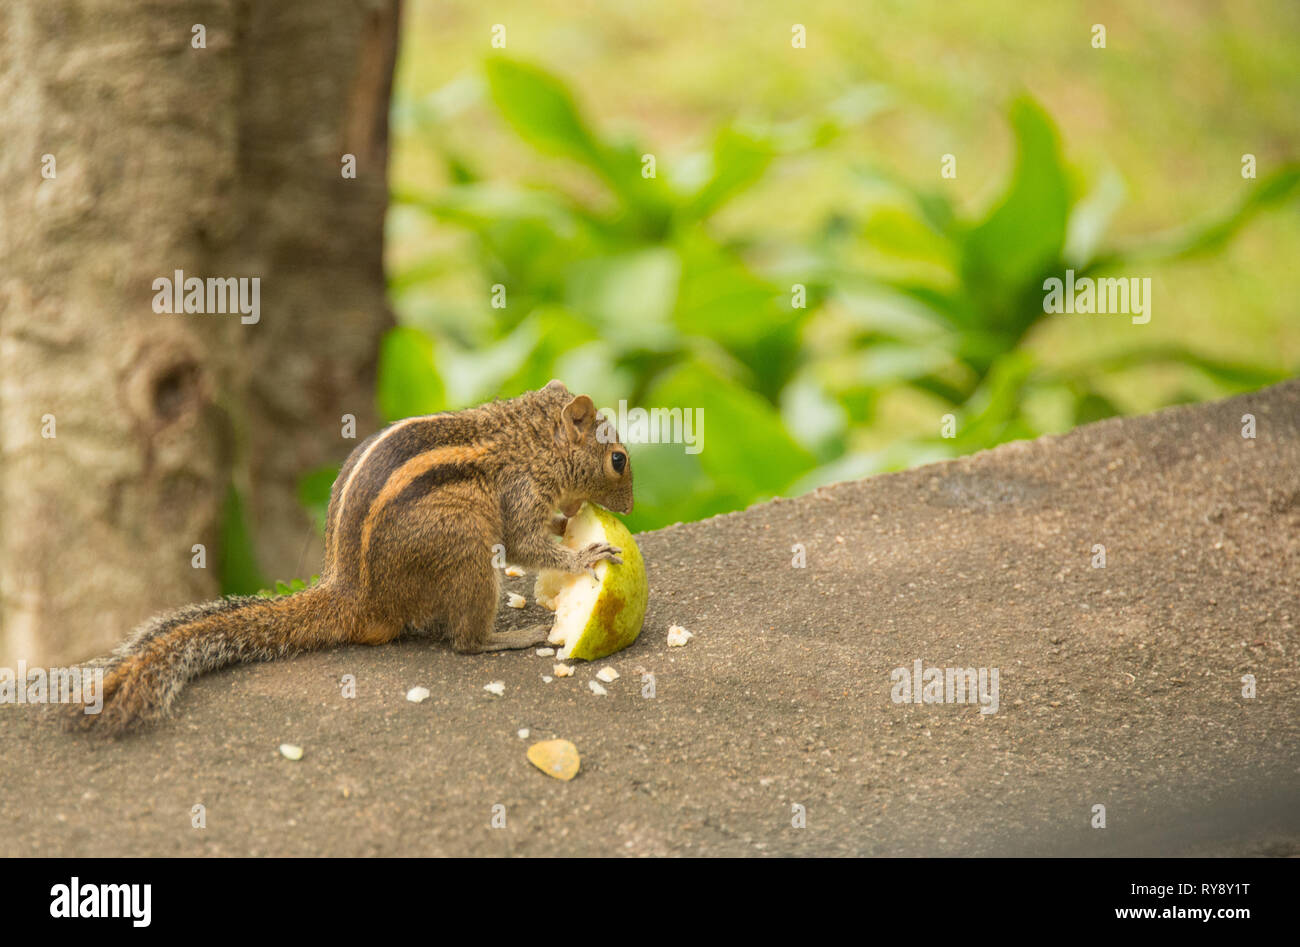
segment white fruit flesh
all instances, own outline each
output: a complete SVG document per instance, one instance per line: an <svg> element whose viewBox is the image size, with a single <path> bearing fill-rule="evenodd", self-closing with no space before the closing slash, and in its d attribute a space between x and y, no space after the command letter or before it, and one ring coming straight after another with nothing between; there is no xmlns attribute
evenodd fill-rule
<svg viewBox="0 0 1300 947"><path fill-rule="evenodd" d="M547 640L548 644L562 646L555 656L559 661L567 660L575 643L583 633L600 594L601 582L610 563L602 560L592 568L598 578L593 579L589 573L569 574L548 570L539 576L536 596L539 603L556 612L555 622ZM579 516L571 519L562 544L574 550L580 550L593 543L605 541L605 533L599 521L593 516Z"/></svg>

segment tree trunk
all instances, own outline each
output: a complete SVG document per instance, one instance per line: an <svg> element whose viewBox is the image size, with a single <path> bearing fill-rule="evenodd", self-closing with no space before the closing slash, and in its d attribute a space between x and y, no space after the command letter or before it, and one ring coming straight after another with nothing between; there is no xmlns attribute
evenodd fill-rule
<svg viewBox="0 0 1300 947"><path fill-rule="evenodd" d="M0 9L0 386L0 666L67 661L103 652L152 612L217 595L220 523L231 485L239 489L264 575L285 578L318 570L322 551L295 489L303 472L344 457L356 441L343 436L341 418L353 414L360 437L374 428L374 373L380 335L391 323L384 296L382 232L386 203L387 114L396 44L399 0L209 0L179 4L132 0L8 0ZM155 279L258 278L261 318L231 313L157 313ZM355 155L356 178L342 175L344 154ZM206 568L194 568L194 544L206 546Z"/></svg>

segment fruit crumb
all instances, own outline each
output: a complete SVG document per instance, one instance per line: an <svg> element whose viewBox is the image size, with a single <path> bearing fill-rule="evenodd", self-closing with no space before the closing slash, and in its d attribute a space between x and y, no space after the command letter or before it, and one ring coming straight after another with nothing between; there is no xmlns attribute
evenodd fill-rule
<svg viewBox="0 0 1300 947"><path fill-rule="evenodd" d="M683 627L678 625L674 625L669 627L667 638L667 643L669 647L680 647L685 646L694 635Z"/></svg>

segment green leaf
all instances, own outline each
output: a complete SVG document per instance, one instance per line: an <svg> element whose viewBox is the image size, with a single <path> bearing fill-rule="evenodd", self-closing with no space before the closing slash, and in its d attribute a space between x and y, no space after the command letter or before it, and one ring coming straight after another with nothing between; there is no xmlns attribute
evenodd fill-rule
<svg viewBox="0 0 1300 947"><path fill-rule="evenodd" d="M778 289L767 284L735 261L719 254L707 256L687 256L678 305L674 317L680 331L707 336L727 344L743 346L775 325L800 315L785 316L776 308Z"/></svg>
<svg viewBox="0 0 1300 947"><path fill-rule="evenodd" d="M681 285L673 320L682 335L704 337L718 343L753 372L753 387L774 405L799 364L801 329L816 303L810 299L806 308L792 309L790 286L778 287L755 275L735 256L698 235L678 243L683 265Z"/></svg>
<svg viewBox="0 0 1300 947"><path fill-rule="evenodd" d="M871 247L887 256L937 265L946 268L952 267L954 247L925 221L897 206L881 206L872 211L864 223L862 236Z"/></svg>
<svg viewBox="0 0 1300 947"><path fill-rule="evenodd" d="M713 485L703 470L698 454L687 454L681 445L665 443L635 443L627 445L632 460L635 477L635 499L634 512L640 512L644 518L650 510L669 511L680 509L691 496L701 497L713 491Z"/></svg>
<svg viewBox="0 0 1300 947"><path fill-rule="evenodd" d="M729 284L720 279L716 288L726 294L716 297L711 307L701 305L679 308L676 319L680 331L687 335L702 335L707 340L702 343L687 339L698 352L707 353L712 361L728 361L744 367L737 376L772 405L779 403L780 393L798 369L802 355L800 341L801 328L809 310L796 310L782 316L776 292L762 287L747 287L742 284ZM723 348L721 354L714 350L712 343L720 343Z"/></svg>
<svg viewBox="0 0 1300 947"><path fill-rule="evenodd" d="M952 364L952 355L940 349L906 345L885 344L871 345L855 356L855 380L862 384L873 386L887 386L902 382L908 382L926 377L949 368Z"/></svg>
<svg viewBox="0 0 1300 947"><path fill-rule="evenodd" d="M962 236L951 201L942 192L925 190L919 188L890 169L878 164L857 164L853 169L855 176L860 180L870 185L886 188L896 196L901 196L911 203L928 226L937 234L956 240Z"/></svg>
<svg viewBox="0 0 1300 947"><path fill-rule="evenodd" d="M415 263L398 272L389 273L387 282L389 294L398 295L412 289L420 287L456 271L457 264L447 257L434 257Z"/></svg>
<svg viewBox="0 0 1300 947"><path fill-rule="evenodd" d="M256 595L266 598L272 598L291 594L308 588L318 583L320 575L314 575L308 580L295 578L286 583L282 580L276 580L273 588L263 588L256 591Z"/></svg>
<svg viewBox="0 0 1300 947"><path fill-rule="evenodd" d="M311 515L319 531L324 532L329 503L333 485L340 470L339 466L330 464L320 467L301 476L297 484L298 500Z"/></svg>
<svg viewBox="0 0 1300 947"><path fill-rule="evenodd" d="M636 502L633 512L624 518L626 524L633 532L660 528L676 522L688 522L739 509L753 501L751 497L739 495L716 483L703 471L699 454L688 454L678 444L639 444L630 448L636 473Z"/></svg>
<svg viewBox="0 0 1300 947"><path fill-rule="evenodd" d="M597 338L592 326L572 311L560 306L537 307L508 337L490 348L457 356L457 362L468 363L470 370L479 376L473 395L460 399L460 403L475 403L493 395L509 397L522 391L539 389L556 377L576 386L576 380L565 379L558 363L566 354Z"/></svg>
<svg viewBox="0 0 1300 947"><path fill-rule="evenodd" d="M1004 325L1013 325L1021 316L1008 310L1025 284L1037 282L1042 271L1058 262L1065 240L1070 199L1068 178L1059 153L1058 134L1046 113L1032 100L1022 99L1013 104L1010 117L1018 142L1017 162L1008 193L986 219L969 231L963 247L962 276L971 294L990 296L990 314Z"/></svg>
<svg viewBox="0 0 1300 947"><path fill-rule="evenodd" d="M779 494L817 463L811 453L795 441L786 430L776 409L765 399L719 374L697 360L680 365L652 387L645 402L651 407L700 411L702 419L698 458L702 469L716 486L741 498L746 503Z"/></svg>
<svg viewBox="0 0 1300 947"><path fill-rule="evenodd" d="M771 162L774 152L769 142L763 137L746 133L732 126L726 126L719 130L713 145L711 178L687 204L686 215L692 219L706 217L724 203L757 181L763 174Z"/></svg>
<svg viewBox="0 0 1300 947"><path fill-rule="evenodd" d="M1267 176L1249 191L1234 210L1216 220L1118 247L1098 257L1088 269L1088 273L1122 264L1186 259L1221 250L1259 212L1294 198L1300 190L1300 163L1290 163Z"/></svg>
<svg viewBox="0 0 1300 947"><path fill-rule="evenodd" d="M413 206L443 221L480 231L502 222L533 221L569 232L576 230L572 209L554 194L497 183L471 183L443 188L435 195L426 195L407 190L395 190L391 197L393 203Z"/></svg>
<svg viewBox="0 0 1300 947"><path fill-rule="evenodd" d="M959 423L954 446L962 452L984 449L1014 438L1036 436L1021 411L1024 393L1038 364L1033 354L1027 350L1019 349L1005 354L995 362L985 381L967 403L959 416Z"/></svg>
<svg viewBox="0 0 1300 947"><path fill-rule="evenodd" d="M786 428L793 437L823 461L843 452L845 435L849 419L848 411L834 397L815 372L809 370L794 379L781 394L781 415Z"/></svg>
<svg viewBox="0 0 1300 947"><path fill-rule="evenodd" d="M1191 366L1202 371L1218 383L1233 391L1255 390L1285 380L1289 375L1285 370L1262 365L1232 362L1203 355L1179 343L1156 343L1093 356L1083 363L1064 366L1053 373L1054 377L1082 384L1096 375L1120 372L1154 364L1167 364Z"/></svg>
<svg viewBox="0 0 1300 947"><path fill-rule="evenodd" d="M494 100L503 116L522 138L542 152L575 160L597 173L624 204L615 216L625 232L643 239L658 240L667 235L671 221L672 205L667 190L658 177L643 178L641 165L644 149L631 142L605 143L591 130L581 115L570 91L560 79L537 66L505 58L493 58L487 64L489 86Z"/></svg>
<svg viewBox="0 0 1300 947"><path fill-rule="evenodd" d="M218 571L222 595L254 594L265 585L259 566L241 494L233 484L229 488L223 510L219 536L219 560Z"/></svg>
<svg viewBox="0 0 1300 947"><path fill-rule="evenodd" d="M435 365L432 339L420 330L410 327L398 327L389 331L382 340L379 357L377 401L380 416L389 423L410 416L436 413L447 408L445 391Z"/></svg>
<svg viewBox="0 0 1300 947"><path fill-rule="evenodd" d="M1116 405L1102 394L1094 391L1088 391L1082 393L1077 397L1074 410L1074 425L1081 425L1116 416L1122 413Z"/></svg>
<svg viewBox="0 0 1300 947"><path fill-rule="evenodd" d="M884 334L919 344L930 344L946 331L970 321L975 315L964 310L965 300L929 286L903 283L884 285L842 281L833 298L854 326L870 332Z"/></svg>
<svg viewBox="0 0 1300 947"><path fill-rule="evenodd" d="M569 270L566 288L566 303L584 314L609 338L615 339L621 348L663 349L675 344L670 318L676 301L681 265L677 256L670 248L658 247L619 255L603 256L577 262Z"/></svg>
<svg viewBox="0 0 1300 947"><path fill-rule="evenodd" d="M580 115L570 91L558 78L537 66L502 57L487 60L486 67L490 93L502 115L522 138L543 152L571 158L603 172L602 147Z"/></svg>
<svg viewBox="0 0 1300 947"><path fill-rule="evenodd" d="M1125 194L1124 182L1114 170L1108 169L1087 196L1076 204L1069 216L1067 240L1063 252L1066 261L1078 269L1087 265L1094 256L1113 215L1122 204Z"/></svg>

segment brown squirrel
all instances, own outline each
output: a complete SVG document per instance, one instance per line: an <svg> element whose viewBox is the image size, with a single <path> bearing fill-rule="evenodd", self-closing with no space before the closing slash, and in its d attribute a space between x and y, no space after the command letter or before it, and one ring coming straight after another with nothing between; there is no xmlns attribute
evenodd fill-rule
<svg viewBox="0 0 1300 947"><path fill-rule="evenodd" d="M140 722L166 714L182 685L197 675L234 663L274 659L307 649L354 643L384 644L406 631L442 631L460 653L531 647L547 638L548 625L494 633L500 591L493 546L502 545L509 560L522 566L580 572L604 559L619 563L620 549L598 542L576 552L552 540L586 500L625 514L633 509L631 458L587 395L572 396L560 381L552 381L543 389L468 410L404 419L369 437L350 454L333 485L327 514L324 566L319 583L283 598L233 597L181 609L143 623L110 657L93 663L104 669L102 712L88 715L80 704L70 709L69 724L115 735Z"/></svg>

